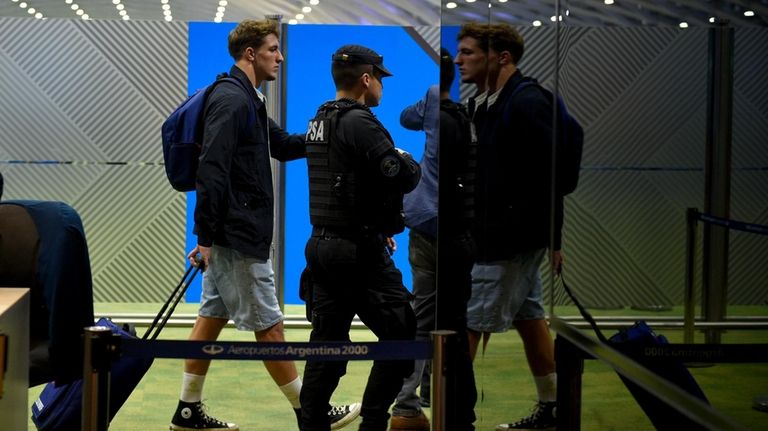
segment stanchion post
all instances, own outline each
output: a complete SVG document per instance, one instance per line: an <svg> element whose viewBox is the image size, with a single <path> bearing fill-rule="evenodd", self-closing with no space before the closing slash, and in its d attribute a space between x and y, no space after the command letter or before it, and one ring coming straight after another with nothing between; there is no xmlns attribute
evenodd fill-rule
<svg viewBox="0 0 768 431"><path fill-rule="evenodd" d="M556 335L555 342L555 353L557 377L557 430L579 431L581 423L582 385L582 376L584 368L584 353L564 337Z"/></svg>
<svg viewBox="0 0 768 431"><path fill-rule="evenodd" d="M685 281L684 302L684 342L691 345L694 341L694 327L695 313L694 296L695 262L697 227L699 215L697 208L688 208L686 214L687 227Z"/></svg>
<svg viewBox="0 0 768 431"><path fill-rule="evenodd" d="M449 357L448 346L456 344L450 343L449 339L456 336L456 332L447 330L437 330L431 332L433 343L432 384L431 406L432 412L432 431L445 431L446 427L446 399L447 375L449 371L447 369L448 363L447 358Z"/></svg>
<svg viewBox="0 0 768 431"><path fill-rule="evenodd" d="M107 327L101 326L85 327L84 338L84 358L83 379L82 412L81 427L82 431L107 431L109 424L109 397L111 350L112 331Z"/></svg>

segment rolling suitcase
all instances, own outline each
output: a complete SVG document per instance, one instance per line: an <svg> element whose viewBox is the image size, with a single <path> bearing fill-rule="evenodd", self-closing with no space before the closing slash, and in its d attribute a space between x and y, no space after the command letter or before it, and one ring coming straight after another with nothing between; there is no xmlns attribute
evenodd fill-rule
<svg viewBox="0 0 768 431"><path fill-rule="evenodd" d="M32 406L32 420L39 431L73 431L81 428L82 394L83 379L79 379L72 382L62 384L48 383ZM109 417L111 421L154 362L152 359L123 356L112 362L109 401ZM142 339L155 340L162 330L189 286L201 268L190 266L144 334ZM135 331L130 327L117 325L107 318L101 318L94 325L109 327L112 332L124 338L136 338Z"/></svg>
<svg viewBox="0 0 768 431"><path fill-rule="evenodd" d="M692 395L708 403L706 396L682 361L678 359L652 359L645 356L633 354L644 349L666 345L669 341L662 335L656 334L645 321L639 320L629 327L622 329L607 339L602 333L591 315L580 303L575 297L561 275L561 281L565 291L595 332L599 340L608 344L629 356L638 363ZM634 382L619 373L619 377L657 430L664 430L675 431L679 430L694 431L707 429L680 413Z"/></svg>

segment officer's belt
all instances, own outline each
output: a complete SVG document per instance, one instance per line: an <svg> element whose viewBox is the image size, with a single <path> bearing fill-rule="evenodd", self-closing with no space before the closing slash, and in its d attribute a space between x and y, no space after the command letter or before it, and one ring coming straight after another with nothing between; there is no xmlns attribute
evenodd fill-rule
<svg viewBox="0 0 768 431"><path fill-rule="evenodd" d="M312 237L333 238L339 238L351 240L357 240L375 238L383 238L382 234L367 229L361 228L355 229L333 228L317 226L314 226L312 230Z"/></svg>

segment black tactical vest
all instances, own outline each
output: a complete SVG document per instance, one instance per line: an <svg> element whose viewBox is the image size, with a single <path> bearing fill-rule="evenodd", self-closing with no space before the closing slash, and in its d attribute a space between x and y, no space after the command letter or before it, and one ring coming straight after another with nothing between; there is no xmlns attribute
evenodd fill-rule
<svg viewBox="0 0 768 431"><path fill-rule="evenodd" d="M315 117L310 121L306 135L306 144L309 186L309 205L311 225L343 229L351 229L361 223L356 200L356 183L352 157L340 150L337 140L336 129L339 117L349 110L363 107L360 105L334 101L326 103L319 108Z"/></svg>
<svg viewBox="0 0 768 431"><path fill-rule="evenodd" d="M362 166L350 146L338 141L337 126L340 118L347 112L353 109L369 109L364 106L351 100L343 99L329 102L320 107L315 117L309 122L306 138L306 144L309 186L309 205L310 221L312 225L359 233L379 233L390 236L403 231L404 223L402 212L402 193L389 193L377 186L375 179L368 173L358 171ZM381 126L385 133L389 136L388 132Z"/></svg>

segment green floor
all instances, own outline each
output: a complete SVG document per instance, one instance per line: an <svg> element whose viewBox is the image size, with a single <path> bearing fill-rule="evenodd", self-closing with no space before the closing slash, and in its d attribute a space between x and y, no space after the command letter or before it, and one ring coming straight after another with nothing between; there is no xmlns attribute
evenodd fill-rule
<svg viewBox="0 0 768 431"><path fill-rule="evenodd" d="M238 423L242 430L283 431L296 429L295 418L287 402L272 382L261 363L252 361L219 361L212 365L203 394L212 415ZM513 420L528 413L535 400L535 392L518 336L513 332L493 335L484 357L478 357L475 367L478 390L482 396L476 407L478 430L493 430L496 424ZM768 394L768 363L755 364L721 365L690 369L715 408L752 430L768 430L768 414L750 408L754 397ZM596 361L587 361L583 378L582 430L654 430L651 425L613 370ZM112 422L109 429L117 431L166 430L179 396L182 364L180 360L158 359ZM359 402L371 362L352 361L334 396L333 403ZM724 343L768 343L768 333L761 331L730 331L723 336ZM161 339L186 339L190 328L166 328ZM252 334L226 329L221 339L244 341L253 341ZM289 341L306 341L310 331L302 329L287 329L286 336ZM353 341L366 341L375 339L369 331L353 330ZM672 342L680 342L682 337L679 331L663 330ZM30 405L42 389L39 385L29 390ZM109 307L97 307L97 312L111 312ZM192 310L182 306L176 313L186 313ZM141 306L129 308L133 312L145 311ZM346 429L357 429L357 421ZM297 362L301 374L304 362ZM30 420L29 430L35 429ZM124 304L119 310L126 311Z"/></svg>

